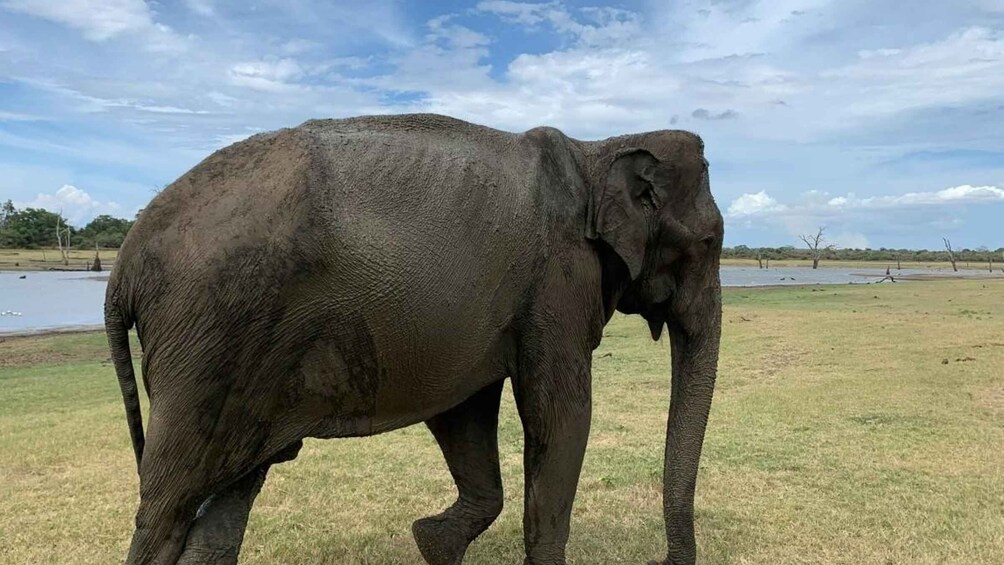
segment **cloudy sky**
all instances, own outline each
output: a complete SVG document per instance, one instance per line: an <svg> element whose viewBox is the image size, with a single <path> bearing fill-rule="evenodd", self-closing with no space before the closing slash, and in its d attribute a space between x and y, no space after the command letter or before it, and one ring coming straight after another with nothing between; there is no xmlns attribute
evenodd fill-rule
<svg viewBox="0 0 1004 565"><path fill-rule="evenodd" d="M727 245L780 245L797 243L794 236L825 225L832 242L845 246L937 248L945 234L959 247L1003 246L1004 235L1004 0L798 0L622 1L603 6L601 0L525 3L500 0L431 2L284 0L0 0L0 199L62 211L77 224L103 212L130 217L152 194L216 149L259 131L295 125L309 118L410 111L437 111L515 132L548 124L584 140L651 129L678 128L699 132L706 140L714 193L727 219Z"/></svg>

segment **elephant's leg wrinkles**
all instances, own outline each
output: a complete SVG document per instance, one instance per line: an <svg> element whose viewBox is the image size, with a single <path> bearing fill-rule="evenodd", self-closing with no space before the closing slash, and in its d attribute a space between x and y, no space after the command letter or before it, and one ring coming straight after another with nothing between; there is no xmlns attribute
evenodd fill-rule
<svg viewBox="0 0 1004 565"><path fill-rule="evenodd" d="M178 565L236 565L251 508L255 499L264 483L269 465L263 465L221 492L210 497L200 508L188 534L183 553L178 561Z"/></svg>
<svg viewBox="0 0 1004 565"><path fill-rule="evenodd" d="M236 565L251 509L255 499L263 487L270 465L294 459L302 446L302 441L297 441L264 464L226 488L203 502L189 531L178 565Z"/></svg>
<svg viewBox="0 0 1004 565"><path fill-rule="evenodd" d="M434 435L443 452L458 489L458 500L441 514L417 520L413 525L413 533L422 555L430 565L460 565L469 544L491 525L502 509L503 497L497 441L498 412L504 381L501 380L483 389L456 407L427 421L427 425Z"/></svg>
<svg viewBox="0 0 1004 565"><path fill-rule="evenodd" d="M532 364L532 369L520 375L514 384L517 405L525 434L524 468L525 480L524 541L526 553L525 565L565 565L565 551L570 529L570 517L589 431L591 413L589 355L581 359L551 351Z"/></svg>

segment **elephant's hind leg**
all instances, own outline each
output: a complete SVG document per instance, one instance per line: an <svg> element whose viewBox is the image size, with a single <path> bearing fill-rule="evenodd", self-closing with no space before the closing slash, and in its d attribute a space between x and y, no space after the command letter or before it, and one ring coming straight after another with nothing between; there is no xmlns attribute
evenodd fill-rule
<svg viewBox="0 0 1004 565"><path fill-rule="evenodd" d="M221 492L213 495L202 504L188 533L183 552L177 563L179 565L236 565L248 519L253 502L264 483L268 469L268 465L263 465L245 476Z"/></svg>
<svg viewBox="0 0 1004 565"><path fill-rule="evenodd" d="M502 510L503 497L497 440L498 412L504 381L500 381L483 389L454 408L433 418L426 422L441 448L459 492L458 500L443 513L418 520L413 524L413 533L422 555L430 565L460 565L468 546L475 538L488 528Z"/></svg>
<svg viewBox="0 0 1004 565"><path fill-rule="evenodd" d="M189 531L178 565L236 565L252 506L265 481L270 465L294 459L302 446L302 441L297 441L268 462L255 469L222 491L211 496L203 502Z"/></svg>

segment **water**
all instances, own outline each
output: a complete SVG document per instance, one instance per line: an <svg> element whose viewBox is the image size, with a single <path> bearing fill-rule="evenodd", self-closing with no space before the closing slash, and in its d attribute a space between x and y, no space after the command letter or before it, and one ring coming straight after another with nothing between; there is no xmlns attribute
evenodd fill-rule
<svg viewBox="0 0 1004 565"><path fill-rule="evenodd" d="M0 334L6 333L59 328L67 328L99 325L103 323L103 305L108 273L70 272L0 272Z"/></svg>
<svg viewBox="0 0 1004 565"><path fill-rule="evenodd" d="M107 274L79 272L0 272L0 334L18 332L98 326L103 324L103 305ZM746 267L724 266L721 270L722 285L735 287L777 285L838 284L872 282L882 279L885 275L884 269L826 267L815 270L797 267L762 269ZM892 272L896 276L914 274L952 274L941 270L905 270ZM977 271L967 271L966 276L978 276Z"/></svg>

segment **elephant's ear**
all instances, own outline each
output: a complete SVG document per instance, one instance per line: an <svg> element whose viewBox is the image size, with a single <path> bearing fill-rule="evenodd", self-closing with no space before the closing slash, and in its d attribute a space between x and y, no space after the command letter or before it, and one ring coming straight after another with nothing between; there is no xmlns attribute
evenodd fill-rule
<svg viewBox="0 0 1004 565"><path fill-rule="evenodd" d="M587 238L604 240L619 255L628 267L632 279L637 278L641 271L651 228L651 219L660 207L663 199L666 171L652 154L642 149L631 148L618 151L606 168L605 173L600 171L600 181L594 190L593 208L587 232Z"/></svg>

